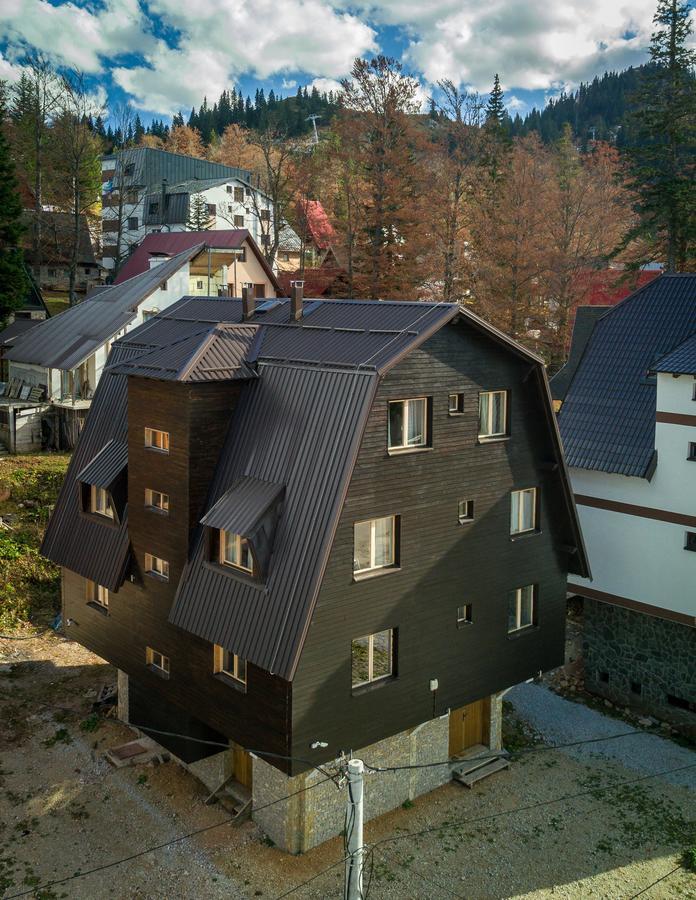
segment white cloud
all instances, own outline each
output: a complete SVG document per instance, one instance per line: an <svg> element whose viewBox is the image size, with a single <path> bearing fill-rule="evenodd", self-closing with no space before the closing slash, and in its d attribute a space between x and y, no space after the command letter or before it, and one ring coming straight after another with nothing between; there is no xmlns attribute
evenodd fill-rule
<svg viewBox="0 0 696 900"><path fill-rule="evenodd" d="M383 0L365 9L380 23L401 26L411 37L404 60L432 83L442 78L449 78L484 92L489 92L496 71L508 88L537 90L550 88L561 83L573 85L608 69L620 69L646 60L656 0L561 0L551 3L546 0L493 0L432 0L427 5L415 0Z"/></svg>
<svg viewBox="0 0 696 900"><path fill-rule="evenodd" d="M281 87L286 90L293 89L297 87L297 81L294 79L287 79L283 78Z"/></svg>
<svg viewBox="0 0 696 900"><path fill-rule="evenodd" d="M14 83L18 81L23 71L23 67L14 63L8 59L0 52L0 80L8 81L10 83Z"/></svg>
<svg viewBox="0 0 696 900"><path fill-rule="evenodd" d="M335 94L341 92L341 84L338 80L324 77L314 78L308 86L309 91L316 87L320 93L327 93L332 92Z"/></svg>
<svg viewBox="0 0 696 900"><path fill-rule="evenodd" d="M527 109L527 104L522 100L514 95L508 95L505 99L505 105L509 113L514 114L518 112L521 112Z"/></svg>

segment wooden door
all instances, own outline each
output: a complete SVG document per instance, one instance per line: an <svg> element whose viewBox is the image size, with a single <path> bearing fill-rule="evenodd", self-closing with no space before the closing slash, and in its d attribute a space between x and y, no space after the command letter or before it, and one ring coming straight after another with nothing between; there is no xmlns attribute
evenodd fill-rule
<svg viewBox="0 0 696 900"><path fill-rule="evenodd" d="M252 767L253 761L249 753L238 745L233 744L233 775L235 780L250 790L252 789Z"/></svg>
<svg viewBox="0 0 696 900"><path fill-rule="evenodd" d="M475 745L482 745L487 747L489 743L489 734L490 698L486 698L450 711L449 734L449 753L451 757L459 755Z"/></svg>

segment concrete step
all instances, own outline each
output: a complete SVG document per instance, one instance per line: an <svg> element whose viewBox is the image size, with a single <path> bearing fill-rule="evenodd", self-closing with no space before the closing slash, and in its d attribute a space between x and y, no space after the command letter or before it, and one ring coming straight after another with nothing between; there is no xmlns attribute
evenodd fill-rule
<svg viewBox="0 0 696 900"><path fill-rule="evenodd" d="M453 771L453 779L471 788L477 782L499 771L509 768L509 760L501 758L496 759L478 760L479 765L467 766L462 772L459 768ZM472 763L476 761L471 760Z"/></svg>

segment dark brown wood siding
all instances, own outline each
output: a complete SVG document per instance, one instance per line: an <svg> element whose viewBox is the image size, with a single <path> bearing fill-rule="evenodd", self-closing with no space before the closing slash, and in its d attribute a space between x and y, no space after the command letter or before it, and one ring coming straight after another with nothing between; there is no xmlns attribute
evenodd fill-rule
<svg viewBox="0 0 696 900"><path fill-rule="evenodd" d="M469 329L458 325L446 327L393 369L380 386L364 436L310 629L293 683L293 755L319 760L333 757L342 750L362 747L556 666L563 661L567 556L554 545L569 541L556 524L562 521L558 471L547 465L552 453L536 377L527 378L531 366ZM391 514L400 516L400 569L358 582L353 582L353 522ZM353 695L351 689L351 639L392 627L398 629L397 678ZM432 397L432 448L419 453L387 455L387 400L425 395ZM478 391L497 389L510 390L510 438L501 442L478 444ZM514 540L510 538L510 490L533 486L540 487L540 532ZM507 635L508 591L532 583L539 584L538 627L512 638ZM475 502L475 522L461 526L456 505L461 498ZM448 393L464 393L464 414L448 416ZM457 606L472 603L473 624L457 629ZM328 748L317 755L308 746L315 740L328 741ZM436 695L431 694L429 681L436 678L440 684Z"/></svg>
<svg viewBox="0 0 696 900"><path fill-rule="evenodd" d="M108 617L85 604L85 579L64 569L64 615L74 620L71 636L125 672L151 693L155 705L158 697L191 714L244 747L282 754L288 751L290 684L250 665L246 694L213 676L213 646L168 623L168 617L178 582L187 559L191 529L198 520L239 390L236 385L217 383L190 386L130 377L128 403L129 439L128 494L129 531L133 555L132 578L110 597ZM146 426L170 432L170 453L163 454L144 448L144 430ZM171 673L167 681L145 667L145 648L149 646L170 658ZM149 552L170 562L170 582L162 582L144 573L144 554ZM169 494L170 510L166 516L144 508L145 487Z"/></svg>

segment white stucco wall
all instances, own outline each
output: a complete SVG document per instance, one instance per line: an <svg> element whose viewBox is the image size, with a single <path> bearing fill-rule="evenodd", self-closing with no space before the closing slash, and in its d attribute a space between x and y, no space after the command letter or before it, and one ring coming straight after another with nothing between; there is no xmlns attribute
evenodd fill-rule
<svg viewBox="0 0 696 900"><path fill-rule="evenodd" d="M685 532L696 528L587 506L580 503L578 509L593 576L593 581L572 577L570 582L585 585L597 590L689 615L696 616L696 553L684 550ZM696 516L696 461L687 460L689 441L696 441L696 426L656 423L655 444L658 455L657 466L652 480L571 468L571 479L575 493L664 511ZM690 376L658 375L657 411L696 415L696 402L692 400L694 379Z"/></svg>

